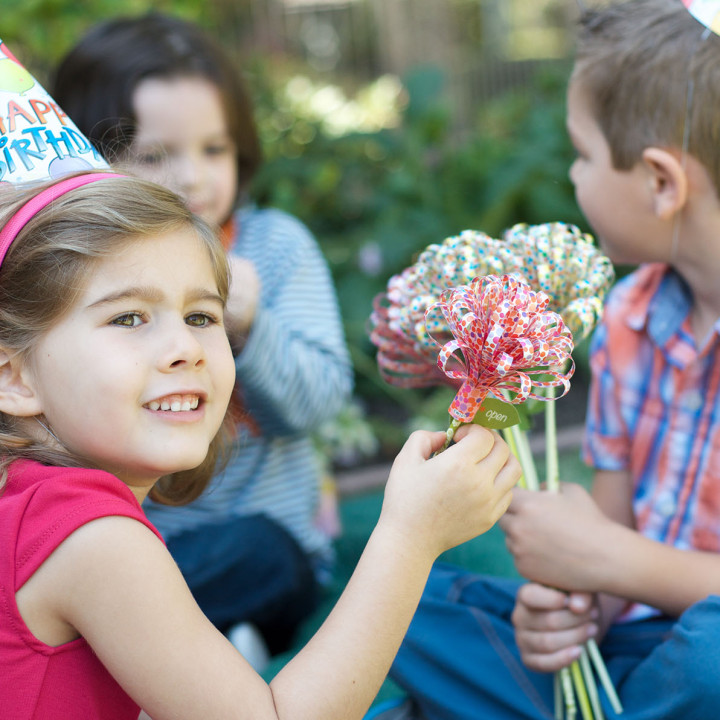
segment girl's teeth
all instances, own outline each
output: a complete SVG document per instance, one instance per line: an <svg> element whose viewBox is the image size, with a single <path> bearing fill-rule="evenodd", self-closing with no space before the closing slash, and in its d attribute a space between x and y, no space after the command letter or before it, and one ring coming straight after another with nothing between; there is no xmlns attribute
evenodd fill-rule
<svg viewBox="0 0 720 720"><path fill-rule="evenodd" d="M181 411L186 412L197 409L199 402L199 398L191 396L171 396L171 397L149 402L147 406L150 410L155 411L159 410L176 412Z"/></svg>

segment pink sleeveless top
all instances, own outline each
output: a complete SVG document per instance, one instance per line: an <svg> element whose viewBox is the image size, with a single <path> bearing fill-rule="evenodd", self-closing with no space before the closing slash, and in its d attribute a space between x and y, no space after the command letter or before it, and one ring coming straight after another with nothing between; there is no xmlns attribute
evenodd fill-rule
<svg viewBox="0 0 720 720"><path fill-rule="evenodd" d="M136 519L161 537L145 516L135 497L126 485L109 473L96 470L44 466L32 461L16 461L11 465L7 485L0 493L0 707L3 720L137 720L140 709L115 681L82 637L58 647L47 646L33 636L22 620L15 601L15 594L65 538L84 524L100 517L119 515Z"/></svg>

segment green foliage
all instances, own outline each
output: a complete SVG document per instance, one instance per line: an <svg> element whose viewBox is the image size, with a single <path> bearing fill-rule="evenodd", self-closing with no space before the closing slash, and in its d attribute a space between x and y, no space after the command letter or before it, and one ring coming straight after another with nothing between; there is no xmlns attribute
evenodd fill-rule
<svg viewBox="0 0 720 720"><path fill-rule="evenodd" d="M374 296L385 288L388 278L412 263L417 254L428 245L472 227L495 236L517 222L540 223L558 220L583 225L567 174L573 155L564 127L566 70L539 72L532 87L502 96L484 105L469 131L461 132L452 124L453 110L443 99L443 78L432 68L419 71L404 81L409 96L400 127L373 133L355 133L330 138L317 123L278 116L272 90L264 86L256 95L264 100L259 110L261 128L273 128L265 137L266 163L253 189L259 201L284 209L302 219L314 231L330 263L337 289L356 372L358 392L371 403L379 403L387 416L388 404L401 403L412 416L432 417L441 406L440 423L446 420L446 394L443 390L417 392L390 388L378 378L373 349L367 337L367 323Z"/></svg>
<svg viewBox="0 0 720 720"><path fill-rule="evenodd" d="M117 16L137 15L152 10L176 14L198 22L203 19L203 6L195 0L73 0L3 0L3 15L0 37L14 54L41 82L45 82L54 65L66 51L70 49L90 27L101 20Z"/></svg>
<svg viewBox="0 0 720 720"><path fill-rule="evenodd" d="M447 424L448 388L419 391L399 390L385 384L378 376L373 348L367 337L367 323L374 296L385 288L388 278L412 263L417 254L428 245L472 227L495 235L516 222L539 223L560 220L583 225L567 175L573 154L564 129L564 94L568 68L553 66L537 73L531 86L485 102L475 117L458 127L458 112L447 99L447 83L439 69L419 68L403 79L405 102L399 127L373 132L329 133L321 120L298 114L279 99L284 85L296 69L287 67L288 60L266 57L246 66L246 75L253 89L267 161L253 188L258 203L280 207L304 220L317 236L333 271L356 373L358 394L368 406L382 445L391 452L407 433L406 419L422 418L426 426ZM15 0L4 0L1 39L42 82L46 82L52 67L89 27L102 19L156 10L180 15L212 29L227 42L249 6L242 0L221 0L208 4L191 0Z"/></svg>

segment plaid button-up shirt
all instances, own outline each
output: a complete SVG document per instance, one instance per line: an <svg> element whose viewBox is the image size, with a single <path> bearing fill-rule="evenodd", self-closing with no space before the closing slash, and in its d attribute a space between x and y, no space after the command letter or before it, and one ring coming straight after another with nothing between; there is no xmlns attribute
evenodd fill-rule
<svg viewBox="0 0 720 720"><path fill-rule="evenodd" d="M634 484L634 509L638 530L647 537L679 548L718 552L720 548L720 344L718 340L719 321L702 348L698 349L691 332L689 315L693 299L685 282L666 265L646 264L616 285L608 299L603 320L593 336L590 353L592 376L583 459L594 468L605 470L630 470ZM638 617L649 614L637 605L629 616Z"/></svg>

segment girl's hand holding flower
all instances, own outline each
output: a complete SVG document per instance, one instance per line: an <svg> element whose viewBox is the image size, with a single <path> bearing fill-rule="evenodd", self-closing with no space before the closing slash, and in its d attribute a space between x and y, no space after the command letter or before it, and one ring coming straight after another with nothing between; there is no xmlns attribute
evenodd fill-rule
<svg viewBox="0 0 720 720"><path fill-rule="evenodd" d="M441 553L488 530L506 510L512 498L512 490L520 475L519 464L500 437L480 426L465 426L458 431L456 444L440 455L430 457L444 443L444 433L417 431L409 437L394 464L387 484L379 525L390 526L411 540L410 545L420 549L428 545L428 555L432 561ZM443 482L437 482L440 474Z"/></svg>

